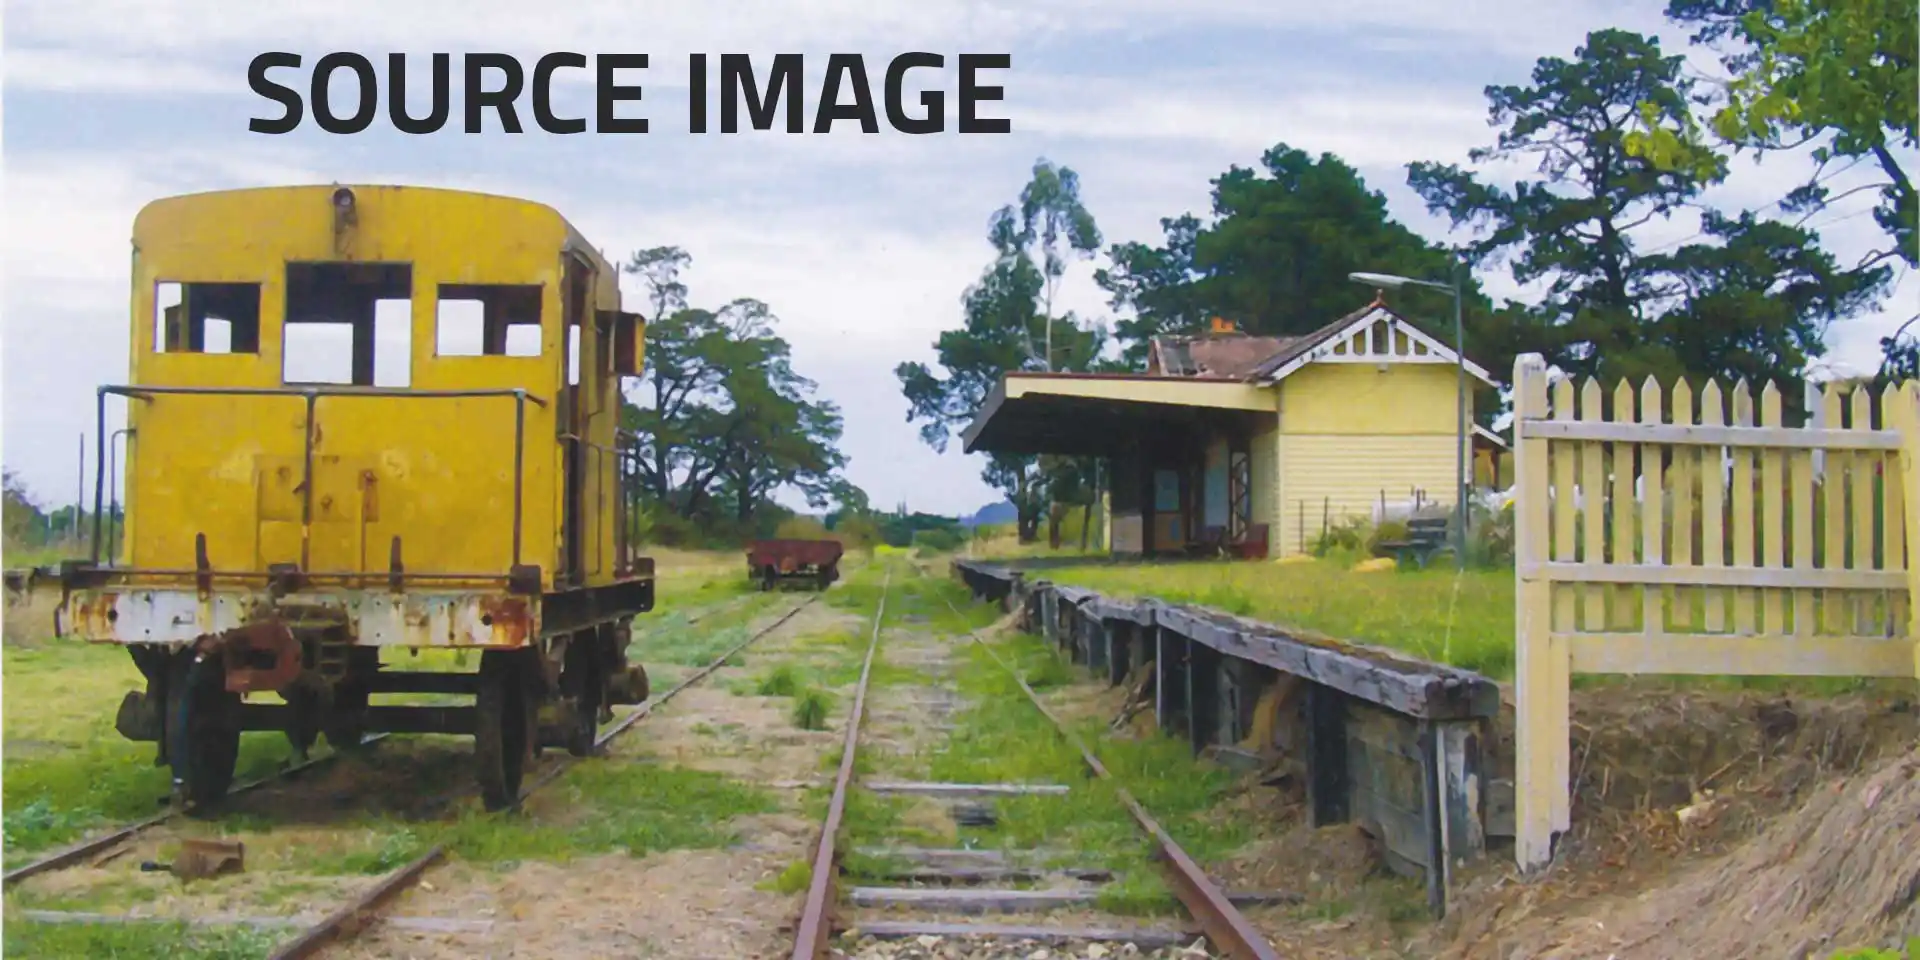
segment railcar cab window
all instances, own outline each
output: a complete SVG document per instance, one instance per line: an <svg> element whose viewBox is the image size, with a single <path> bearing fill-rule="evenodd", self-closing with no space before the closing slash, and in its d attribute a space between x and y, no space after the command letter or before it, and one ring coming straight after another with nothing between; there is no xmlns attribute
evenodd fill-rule
<svg viewBox="0 0 1920 960"><path fill-rule="evenodd" d="M410 385L412 265L405 263L327 263L288 263L286 275L286 308L283 329L283 382L287 384L333 384L405 388Z"/></svg>
<svg viewBox="0 0 1920 960"><path fill-rule="evenodd" d="M483 284L441 284L438 289L436 309L436 355L445 357L506 356L515 357L536 357L542 354L541 303L543 290L541 285Z"/></svg>
<svg viewBox="0 0 1920 960"><path fill-rule="evenodd" d="M257 354L259 349L261 285L257 283L219 283L162 281L156 285L153 348L156 353Z"/></svg>

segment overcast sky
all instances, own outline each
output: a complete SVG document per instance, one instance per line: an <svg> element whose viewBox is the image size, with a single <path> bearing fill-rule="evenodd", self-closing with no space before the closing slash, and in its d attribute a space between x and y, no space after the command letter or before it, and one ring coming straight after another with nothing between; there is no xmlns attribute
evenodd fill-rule
<svg viewBox="0 0 1920 960"><path fill-rule="evenodd" d="M691 298L706 306L749 295L771 304L800 370L845 411L849 475L879 503L954 514L998 499L978 478L983 458L936 454L918 440L891 370L903 359L931 360L934 337L961 321L960 296L991 255L983 234L993 209L1015 198L1037 156L1073 167L1107 240L1158 240L1158 218L1207 209L1209 180L1232 164L1253 165L1274 142L1342 155L1388 196L1394 215L1434 238L1445 233L1404 184L1409 160L1465 161L1467 149L1490 142L1483 87L1525 81L1537 56L1570 56L1587 31L1611 25L1660 33L1679 51L1684 36L1660 20L1660 3L1586 0L1346 0L1057 0L745 3L338 1L323 4L71 0L4 5L5 460L44 501L72 500L76 437L93 429L93 387L127 377L129 231L138 208L157 197L202 190L291 183L390 182L487 190L551 203L616 261L642 246L677 244L692 253ZM338 49L367 54L382 71L387 52L421 54L408 98L424 113L426 53L511 52L528 68L547 51L650 53L643 102L621 110L651 120L649 135L545 135L521 101L525 135L464 135L455 122L437 135L404 136L382 121L358 136L326 135L308 121L285 137L249 133L248 119L282 112L247 88L248 61L269 49L301 53L305 67L274 75L302 92L313 60ZM803 52L816 79L829 52L865 52L876 86L891 55L915 49L948 54L945 87L954 88L953 54L1011 53L1013 68L993 73L1008 99L981 112L1013 121L1008 135L938 135L862 134L850 123L827 135L687 133L686 55ZM1742 171L1713 197L1731 205L1772 203L1806 168L1786 163ZM1877 241L1864 195L1813 221L1842 255L1857 256ZM1892 311L1841 326L1830 339L1841 362L1870 368L1878 340L1896 321ZM590 72L564 71L560 115L592 116ZM1068 306L1096 316L1108 311L1083 264L1067 289ZM1682 239L1696 229L1687 219L1647 227L1649 244ZM344 114L353 102L350 80L333 94ZM1515 289L1490 275L1496 294Z"/></svg>

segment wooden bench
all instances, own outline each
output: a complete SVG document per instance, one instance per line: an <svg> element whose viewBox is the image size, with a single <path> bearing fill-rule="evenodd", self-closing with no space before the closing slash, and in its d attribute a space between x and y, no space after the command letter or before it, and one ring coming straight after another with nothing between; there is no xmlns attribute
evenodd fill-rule
<svg viewBox="0 0 1920 960"><path fill-rule="evenodd" d="M1423 569L1435 555L1453 552L1448 538L1449 518L1445 516L1412 517L1407 523L1407 535L1404 539L1380 542L1378 549L1392 555L1402 567L1410 563Z"/></svg>

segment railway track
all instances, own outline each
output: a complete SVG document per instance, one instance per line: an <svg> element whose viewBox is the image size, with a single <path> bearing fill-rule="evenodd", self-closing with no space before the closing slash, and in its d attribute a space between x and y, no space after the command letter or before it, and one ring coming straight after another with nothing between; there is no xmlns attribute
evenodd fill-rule
<svg viewBox="0 0 1920 960"><path fill-rule="evenodd" d="M430 868L443 861L446 852L444 846L436 846L420 857L380 878L349 902L283 944L270 955L270 960L302 960L315 955L330 944L352 937L407 888L419 882ZM813 594L662 693L635 708L595 737L594 754L603 754L609 744L684 691L696 685L759 640L778 629L821 598L819 594ZM554 782L580 762L579 758L563 755L523 788L518 798L521 804L537 791ZM721 607L722 611L739 606L739 600Z"/></svg>
<svg viewBox="0 0 1920 960"><path fill-rule="evenodd" d="M584 916L606 937L598 951L577 939L583 951L641 955L823 958L1030 957L1046 946L1054 957L1273 957L1274 953L1227 896L1123 787L1111 790L1125 810L1104 813L1127 846L1121 815L1131 819L1142 840L1131 852L1105 864L1091 847L1063 860L1042 848L1065 838L1046 831L1038 841L1014 841L1013 823L1035 808L992 804L1045 804L1024 795L1087 791L1093 777L1112 781L1105 768L993 645L973 629L925 626L930 617L965 616L926 570L888 563L878 572L878 596L842 613L839 629L808 619L812 631L775 645L757 672L797 669L822 678L835 698L851 698L842 729L808 738L778 724L757 729L799 753L755 769L761 786L813 788L826 807L810 834L806 818L733 840L734 847L624 868L610 861L609 883L667 871L674 876L653 895L699 904L698 880L682 872L687 862L736 864L705 876L746 876L725 906L656 906L690 915L727 918L736 940L678 940L696 927L627 916L628 902L603 898L601 908L569 908L569 937ZM398 868L312 905L332 912L307 926L313 913L275 921L293 932L269 956L291 960L337 951L372 956L420 945L432 956L476 955L482 944L465 936L539 937L520 920L478 920L447 899L457 890L492 898L491 880L479 886L446 867L453 849L437 846ZM1057 784L931 783L900 775L931 753L955 748L963 734L940 732L967 703L960 692L962 668L977 681L984 671L1004 671L992 710L1030 710L1027 738L1051 727L1080 758L1055 745L1042 776ZM1006 850L919 847L908 869L874 867L887 842L911 839L869 816L874 799L906 795L961 801L947 810L957 824L964 808L997 810L1007 818ZM684 693L708 681L738 654L775 633L823 597L817 593L787 608L768 607L751 618L774 617L662 693L620 717L595 738L595 755ZM1098 897L1116 880L1137 875L1147 849L1191 922L1155 925L1103 911ZM662 736L703 744L705 718L735 720L719 700L676 714ZM400 917L361 938L410 889L430 876L435 893L426 917ZM529 775L522 802L563 777L582 761L558 754ZM752 879L805 863L804 889L776 890ZM757 707L742 699L740 719L769 710L764 691ZM408 929L456 939L430 948ZM814 758L836 746L840 756L825 770ZM43 859L73 863L86 855L67 850ZM634 931L668 930L662 940L636 939ZM985 653L965 664L955 660L975 646ZM103 837L88 843L101 850L116 841ZM731 771L726 759L698 760ZM541 896L568 896L543 884Z"/></svg>
<svg viewBox="0 0 1920 960"><path fill-rule="evenodd" d="M863 785L855 777L875 657L880 649L888 591L892 578L889 570L872 626L846 729L836 777L810 868L810 882L795 931L790 960L816 960L848 954L830 949L837 922L841 857L838 842L850 796ZM1037 942L1076 945L1094 940L1133 944L1134 948L1183 947L1179 956L1196 956L1186 944L1199 940L1183 931L1159 931L1115 924L1099 927L1077 926L955 923L935 920L872 922L857 930L920 946L926 954L879 949L879 956L949 956L931 950L940 941L954 939L971 942L965 957L1034 957ZM1122 786L1115 783L1115 793L1150 845L1171 889L1218 956L1244 960L1270 960L1276 952L1205 872ZM1086 905L1093 899L1083 889L1060 893L1033 889L969 890L957 897L937 886L854 890L854 901L914 908L916 898L933 912L971 911L968 906L1017 912L1024 903L1044 911L1050 906ZM1046 871L1013 867L968 850L922 851L932 868L901 874L913 880L945 884L994 879L1041 880ZM1007 662L973 629L965 635L1017 683L1030 703L1076 751L1091 772L1105 781L1113 778L1095 755L1044 702L1013 665ZM875 788L953 796L987 796L1047 791L1029 785L872 783ZM1079 870L1077 879L1112 879L1105 870ZM957 619L965 616L944 594L941 599ZM1111 947L1090 948L1087 956L1106 956ZM932 894L920 900L915 892Z"/></svg>
<svg viewBox="0 0 1920 960"><path fill-rule="evenodd" d="M121 826L101 835L82 841L43 856L6 872L3 881L6 888L37 875L60 869L107 850L180 816L180 810L169 809L153 816ZM273 784L292 780L305 773L328 764L343 754L339 751L333 751L305 762L289 766L273 774L237 786L230 791L229 796L242 795ZM359 745L363 747L387 738L387 733L365 736Z"/></svg>

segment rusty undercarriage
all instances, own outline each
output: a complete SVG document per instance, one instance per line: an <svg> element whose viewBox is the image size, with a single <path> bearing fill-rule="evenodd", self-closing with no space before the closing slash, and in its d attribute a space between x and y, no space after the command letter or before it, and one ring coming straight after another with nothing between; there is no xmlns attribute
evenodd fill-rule
<svg viewBox="0 0 1920 960"><path fill-rule="evenodd" d="M293 583L294 591L180 588L124 571L70 564L57 573L64 589L55 629L64 636L125 646L146 679L146 689L127 693L116 716L115 730L130 740L157 744L156 764L173 767L176 796L189 811L214 808L231 786L242 731L283 731L301 762L321 735L336 749L355 749L374 733L425 733L474 736L478 782L487 808L502 809L516 802L526 761L544 747L562 747L577 756L590 754L598 725L612 719L611 706L643 704L650 692L645 670L627 662L631 616L653 608L653 564L639 557L623 579L609 585L526 595L509 590L456 591L408 589L382 592ZM481 663L475 673L387 669L381 647L478 649ZM376 694L426 694L473 698L468 704L390 705L369 702ZM275 693L279 704L254 698Z"/></svg>

